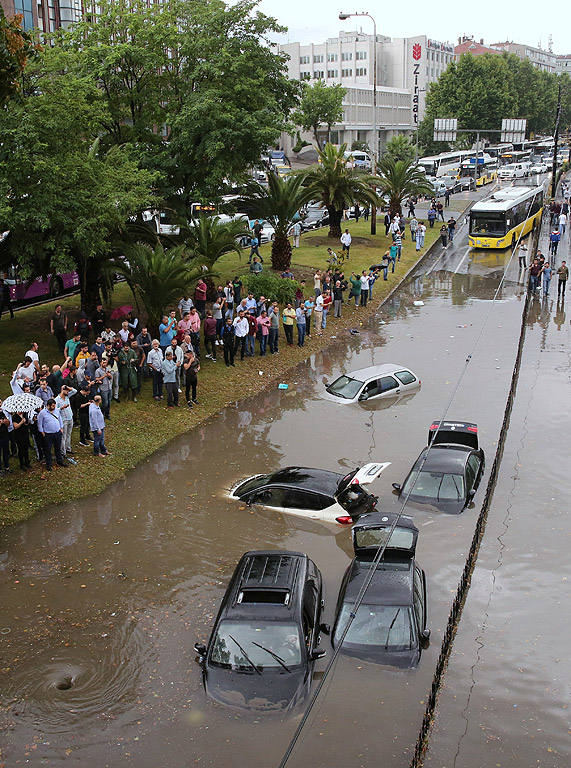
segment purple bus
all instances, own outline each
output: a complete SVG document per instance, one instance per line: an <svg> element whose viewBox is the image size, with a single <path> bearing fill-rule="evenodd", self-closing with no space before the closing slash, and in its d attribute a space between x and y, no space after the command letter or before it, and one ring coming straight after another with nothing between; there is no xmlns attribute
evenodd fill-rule
<svg viewBox="0 0 571 768"><path fill-rule="evenodd" d="M50 274L44 277L40 277L27 281L20 278L16 267L12 266L4 274L5 281L10 287L11 302L24 302L33 300L38 298L47 297L55 298L65 292L79 287L79 279L78 275L75 271L66 273L56 274Z"/></svg>

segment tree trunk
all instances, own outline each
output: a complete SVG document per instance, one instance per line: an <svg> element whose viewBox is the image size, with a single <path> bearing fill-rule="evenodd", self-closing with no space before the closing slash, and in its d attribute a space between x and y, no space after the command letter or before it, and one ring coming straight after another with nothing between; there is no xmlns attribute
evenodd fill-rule
<svg viewBox="0 0 571 768"><path fill-rule="evenodd" d="M342 233L341 228L341 222L343 211L335 210L334 208L328 207L329 219L329 228L328 237L339 239Z"/></svg>
<svg viewBox="0 0 571 768"><path fill-rule="evenodd" d="M100 286L100 275L99 262L95 259L83 259L78 259L78 272L80 284L81 309L90 317L95 310L96 306L101 303Z"/></svg>
<svg viewBox="0 0 571 768"><path fill-rule="evenodd" d="M287 236L282 236L276 235L275 239L272 244L271 257L272 269L282 272L290 267L292 254L292 246Z"/></svg>

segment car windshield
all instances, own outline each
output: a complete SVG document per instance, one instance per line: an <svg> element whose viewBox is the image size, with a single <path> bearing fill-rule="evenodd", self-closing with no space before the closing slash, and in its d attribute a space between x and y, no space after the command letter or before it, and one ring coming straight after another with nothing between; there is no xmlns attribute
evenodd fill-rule
<svg viewBox="0 0 571 768"><path fill-rule="evenodd" d="M268 482L270 475L260 475L246 481L243 483L238 485L235 490L234 493L241 496L264 485Z"/></svg>
<svg viewBox="0 0 571 768"><path fill-rule="evenodd" d="M283 668L284 663L287 667L298 666L302 662L299 631L296 625L292 623L270 622L244 622L222 621L213 641L210 662L217 666L250 668L254 665L260 668Z"/></svg>
<svg viewBox="0 0 571 768"><path fill-rule="evenodd" d="M400 651L409 650L415 646L416 640L414 626L411 614L411 608L406 606L390 606L361 604L351 625L344 642L348 644L359 646L377 646L387 651ZM335 632L334 645L337 645L348 621L350 612L355 608L353 604L345 603L341 611Z"/></svg>
<svg viewBox="0 0 571 768"><path fill-rule="evenodd" d="M357 396L364 382L343 375L334 381L326 390L330 394L336 395L345 399L352 399Z"/></svg>
<svg viewBox="0 0 571 768"><path fill-rule="evenodd" d="M355 546L360 549L370 547L380 547L384 545L387 540L389 528L376 527L365 529L355 530ZM396 526L393 531L387 548L407 550L412 549L414 541L414 532L410 529Z"/></svg>
<svg viewBox="0 0 571 768"><path fill-rule="evenodd" d="M411 498L421 498L436 501L459 501L463 500L465 495L464 484L464 479L462 475L427 471L418 472L411 472L404 485L401 493L406 496L412 488Z"/></svg>

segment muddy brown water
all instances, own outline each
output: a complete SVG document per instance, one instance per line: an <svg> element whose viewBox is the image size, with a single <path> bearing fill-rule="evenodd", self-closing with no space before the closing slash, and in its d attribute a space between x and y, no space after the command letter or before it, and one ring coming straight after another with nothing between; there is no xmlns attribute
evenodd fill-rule
<svg viewBox="0 0 571 768"><path fill-rule="evenodd" d="M393 462L372 488L381 496L380 508L399 509L390 482L402 481L425 442L430 421L441 416L488 313L506 254L482 259L469 255L454 275L463 253L459 248L456 262L448 254L447 269L424 263L374 319L362 326L353 308L358 336L343 335L290 374L288 391L271 390L227 408L197 430L177 440L101 495L47 510L29 521L3 532L0 564L2 652L1 699L2 756L7 766L28 765L135 766L248 765L254 768L278 765L301 715L282 718L238 714L206 700L192 644L208 639L216 611L235 564L246 549L283 548L305 551L322 570L326 601L324 619L332 624L337 592L351 553L349 531L259 510L244 509L224 496L229 486L242 476L295 464L345 471L373 459ZM453 592L470 543L478 509L474 507L455 517L413 511L420 533L417 557L426 572L432 642L415 671L402 672L341 656L289 764L295 766L407 766L415 742ZM493 458L511 375L521 316L522 289L511 270L447 416L476 421L489 466ZM389 361L406 364L422 378L421 392L392 408L340 406L318 398L325 384L343 371ZM475 499L480 504L488 473ZM317 675L326 667L325 658L317 663Z"/></svg>

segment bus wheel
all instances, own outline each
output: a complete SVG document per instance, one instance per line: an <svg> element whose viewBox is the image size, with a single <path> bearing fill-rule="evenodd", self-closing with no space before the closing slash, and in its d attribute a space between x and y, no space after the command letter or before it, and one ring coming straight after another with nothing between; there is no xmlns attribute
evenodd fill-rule
<svg viewBox="0 0 571 768"><path fill-rule="evenodd" d="M60 278L56 278L51 281L50 287L50 294L51 298L56 298L62 294L63 290L63 284Z"/></svg>

